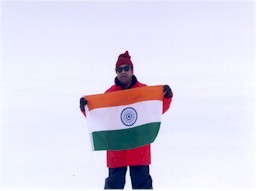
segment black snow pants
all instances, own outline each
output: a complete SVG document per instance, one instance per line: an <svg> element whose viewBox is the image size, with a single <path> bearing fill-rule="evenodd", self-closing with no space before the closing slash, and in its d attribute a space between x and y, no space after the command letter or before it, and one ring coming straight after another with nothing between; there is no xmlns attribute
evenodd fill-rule
<svg viewBox="0 0 257 191"><path fill-rule="evenodd" d="M149 173L149 165L145 165L147 166L129 166L130 172L131 181L132 185L132 189L153 189L152 186L152 179ZM120 167L118 168L109 168L109 177L105 179L105 185L104 189L124 189L125 184L126 180L126 175L127 167Z"/></svg>

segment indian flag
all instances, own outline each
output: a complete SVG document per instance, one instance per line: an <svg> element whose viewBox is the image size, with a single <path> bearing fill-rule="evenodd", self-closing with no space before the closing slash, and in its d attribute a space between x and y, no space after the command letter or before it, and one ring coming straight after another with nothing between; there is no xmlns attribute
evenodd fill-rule
<svg viewBox="0 0 257 191"><path fill-rule="evenodd" d="M87 118L88 126L92 139L93 150L123 150L132 149L152 143L157 136L160 127L162 114L163 100L163 85L157 86L148 86L119 91L112 92L101 94L86 96L85 97L88 102L87 107Z"/></svg>

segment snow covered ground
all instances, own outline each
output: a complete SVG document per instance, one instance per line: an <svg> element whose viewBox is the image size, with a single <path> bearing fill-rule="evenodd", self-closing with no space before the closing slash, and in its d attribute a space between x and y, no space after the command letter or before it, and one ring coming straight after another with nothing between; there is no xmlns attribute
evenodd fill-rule
<svg viewBox="0 0 257 191"><path fill-rule="evenodd" d="M2 17L2 41L1 116L2 136L1 189L62 189L102 189L107 175L105 152L92 152L85 117L80 113L78 103L81 96L87 94L102 93L113 84L115 63L119 54L129 50L135 67L135 74L141 82L151 85L169 84L174 91L174 98L169 111L164 115L160 132L156 140L152 145L152 164L150 168L154 189L189 190L213 189L250 190L256 188L256 101L255 8L254 1L243 2L224 2L220 1L206 2L189 1L177 2L95 2L43 1L36 3L31 1L13 2L1 1ZM128 172L126 190L131 188Z"/></svg>

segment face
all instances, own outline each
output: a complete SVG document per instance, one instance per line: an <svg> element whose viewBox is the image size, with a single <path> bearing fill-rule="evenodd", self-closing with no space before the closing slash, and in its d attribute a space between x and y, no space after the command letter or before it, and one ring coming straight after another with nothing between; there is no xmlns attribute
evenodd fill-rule
<svg viewBox="0 0 257 191"><path fill-rule="evenodd" d="M117 77L121 83L121 84L126 85L130 85L130 84L132 80L133 73L133 69L129 66L124 64L124 65L119 66L116 70Z"/></svg>

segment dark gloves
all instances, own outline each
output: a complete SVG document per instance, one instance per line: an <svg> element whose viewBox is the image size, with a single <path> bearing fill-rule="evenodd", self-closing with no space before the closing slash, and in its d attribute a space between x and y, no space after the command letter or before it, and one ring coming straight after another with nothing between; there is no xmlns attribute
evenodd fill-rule
<svg viewBox="0 0 257 191"><path fill-rule="evenodd" d="M163 92L166 94L164 96L167 98L172 98L173 97L173 93L170 87L168 86L170 85L164 85L163 88Z"/></svg>
<svg viewBox="0 0 257 191"><path fill-rule="evenodd" d="M85 111L85 107L87 103L87 100L83 97L81 98L80 99L80 109L83 111Z"/></svg>

